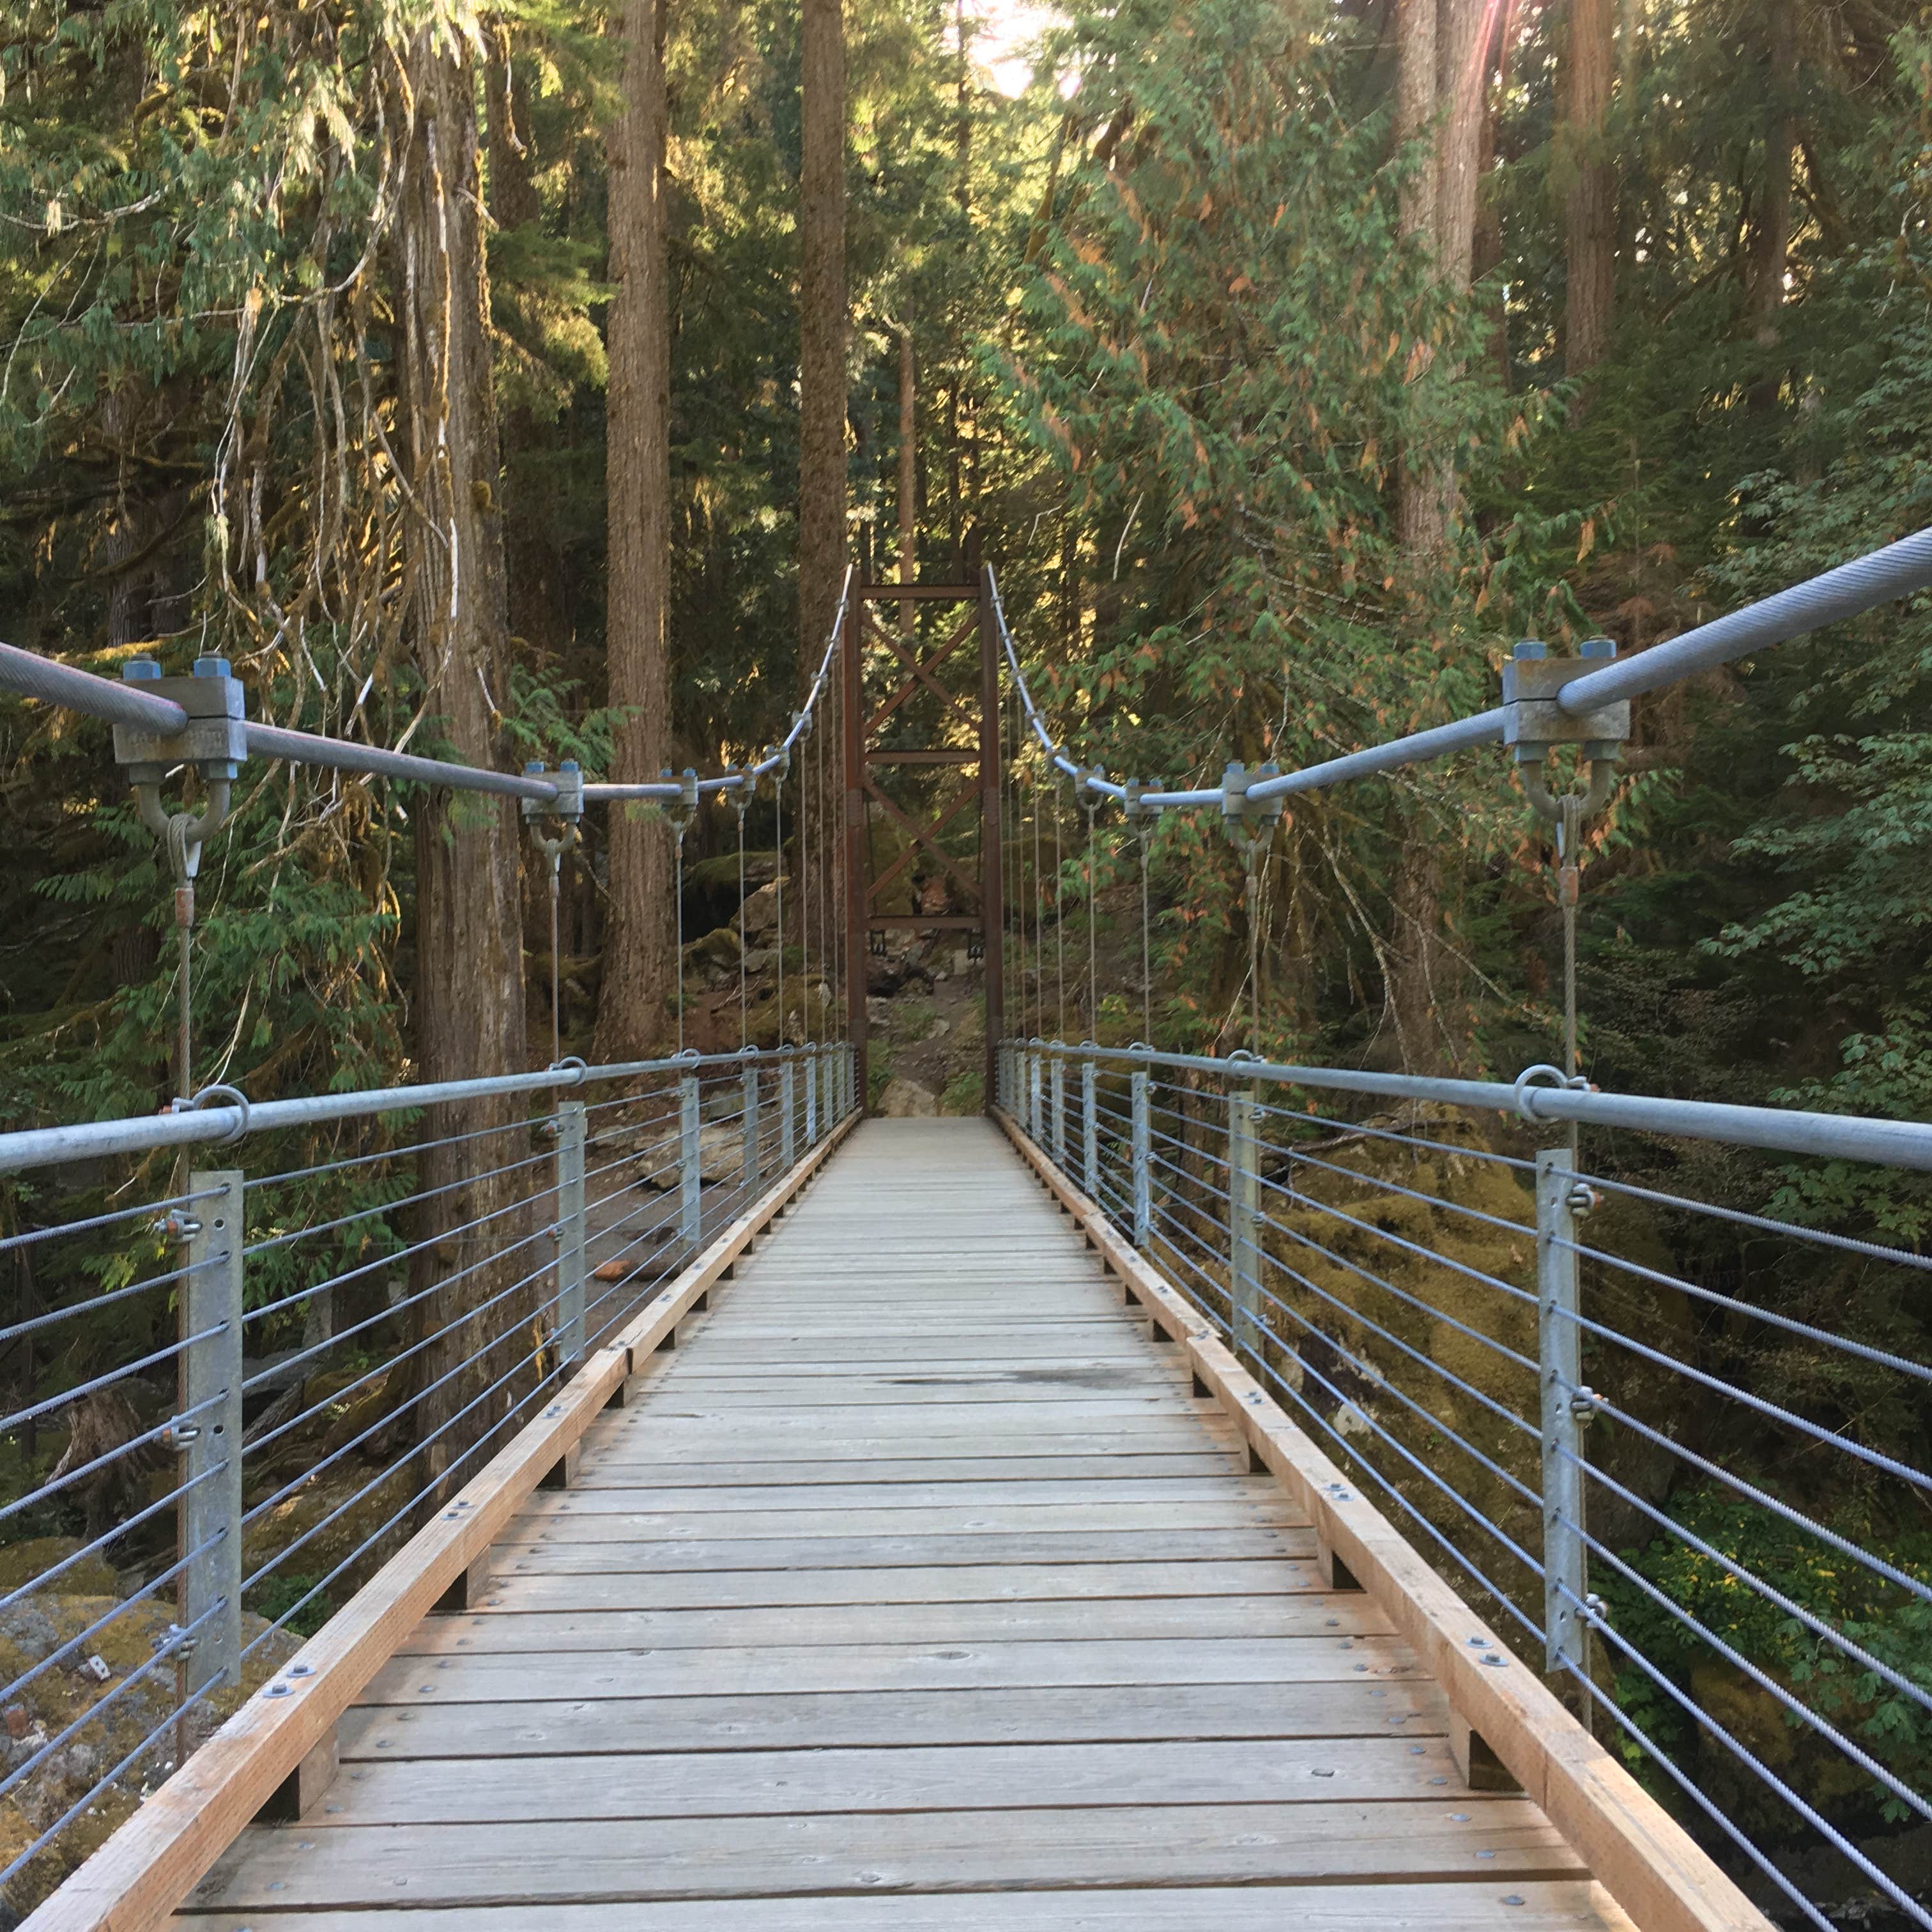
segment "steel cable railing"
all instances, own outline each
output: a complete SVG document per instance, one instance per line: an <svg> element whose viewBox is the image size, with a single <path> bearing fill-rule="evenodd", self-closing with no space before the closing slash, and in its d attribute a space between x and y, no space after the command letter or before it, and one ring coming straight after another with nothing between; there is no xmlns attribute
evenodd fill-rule
<svg viewBox="0 0 1932 1932"><path fill-rule="evenodd" d="M182 1152L154 1198L53 1218L40 1175L76 1150L68 1130L0 1136L0 1173L20 1175L14 1211L48 1222L10 1230L0 1248L27 1287L0 1326L0 1391L8 1476L0 1491L0 1546L14 1562L0 1611L22 1640L1 1696L0 1794L30 1821L28 1839L0 1869L0 1901L28 1907L253 1691L602 1346L852 1111L856 1094L850 1049L833 1042L350 1095L252 1108L226 1144ZM152 1178L152 1124L130 1120L76 1129L110 1198Z"/></svg>
<svg viewBox="0 0 1932 1932"><path fill-rule="evenodd" d="M1932 1537L1922 1526L1932 1482L1932 1360L1911 1346L1932 1324L1864 1326L1862 1310L1922 1306L1928 1256L1849 1230L1803 1226L1749 1200L1706 1204L1652 1180L1658 1153L1698 1139L1754 1150L1763 1202L1791 1198L1809 1160L1881 1158L1910 1173L1932 1168L1932 1127L1826 1117L1480 1082L1444 1082L1034 1040L999 1050L999 1103L1013 1123L1172 1284L1317 1444L1470 1590L1474 1600L1763 1900L1822 1929L1833 1924L1790 1868L1805 1846L1820 1847L1894 1922L1932 1928L1900 1827L1932 1821ZM1561 1121L1592 1135L1589 1166L1574 1160Z"/></svg>

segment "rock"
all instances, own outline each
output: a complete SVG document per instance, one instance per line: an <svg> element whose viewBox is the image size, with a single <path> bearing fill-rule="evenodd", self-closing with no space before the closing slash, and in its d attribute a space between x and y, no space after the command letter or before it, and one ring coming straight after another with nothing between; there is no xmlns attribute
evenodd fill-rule
<svg viewBox="0 0 1932 1932"><path fill-rule="evenodd" d="M736 970L742 949L737 933L730 926L722 926L685 946L683 954L686 970L694 966Z"/></svg>
<svg viewBox="0 0 1932 1932"><path fill-rule="evenodd" d="M890 1001L886 998L868 995L866 1004L867 1017L869 1026L882 1029L890 1024L891 1007Z"/></svg>
<svg viewBox="0 0 1932 1932"><path fill-rule="evenodd" d="M8 1594L40 1576L84 1546L78 1538L45 1537L16 1544L0 1552L0 1594ZM81 1558L53 1580L49 1588L63 1594L106 1597L119 1594L116 1573L112 1564L97 1554Z"/></svg>
<svg viewBox="0 0 1932 1932"><path fill-rule="evenodd" d="M888 1081L880 1096L876 1110L880 1117L896 1118L937 1117L940 1111L937 1098L928 1089L909 1079L896 1076Z"/></svg>
<svg viewBox="0 0 1932 1932"><path fill-rule="evenodd" d="M754 948L747 948L744 956L744 964L747 974L755 976L772 968L778 957L776 947Z"/></svg>
<svg viewBox="0 0 1932 1932"><path fill-rule="evenodd" d="M778 894L782 881L776 880L749 894L731 923L748 939L756 940L776 932L779 913Z"/></svg>
<svg viewBox="0 0 1932 1932"><path fill-rule="evenodd" d="M735 1183L740 1177L742 1159L742 1134L736 1122L728 1124L704 1124L699 1135L700 1178L704 1183ZM672 1133L645 1148L639 1154L640 1183L663 1192L674 1190L680 1184L680 1137Z"/></svg>

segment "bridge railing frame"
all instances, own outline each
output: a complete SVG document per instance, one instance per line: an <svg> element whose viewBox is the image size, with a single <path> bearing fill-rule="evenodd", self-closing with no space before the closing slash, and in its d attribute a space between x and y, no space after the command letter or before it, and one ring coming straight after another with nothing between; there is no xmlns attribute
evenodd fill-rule
<svg viewBox="0 0 1932 1932"><path fill-rule="evenodd" d="M1778 1469L1713 1462L1632 1387L1647 1376L1684 1400L1739 1405L1766 1442L1850 1459L1883 1496L1924 1500L1932 1474L1691 1360L1694 1343L1614 1317L1616 1284L1630 1281L1832 1359L1837 1350L1924 1400L1932 1366L1718 1290L1585 1226L1609 1198L1850 1259L1923 1292L1926 1255L1648 1189L1618 1178L1610 1137L1594 1171L1549 1128L1560 1122L1804 1157L1877 1161L1909 1174L1932 1171L1932 1126L1587 1091L1541 1068L1512 1083L1436 1080L1034 1040L1004 1042L997 1067L1000 1108L1013 1130L1165 1281L1347 1477L1381 1496L1418 1550L1460 1570L1522 1659L1540 1670L1580 1718L1611 1736L1760 1890L1822 1929L1831 1922L1732 1812L1624 1710L1609 1679L1638 1680L1679 1735L1704 1738L1741 1788L1778 1804L1911 1924L1932 1924L1906 1882L1740 1734L1686 1694L1664 1661L1631 1640L1589 1580L1594 1565L1624 1608L1666 1613L1681 1641L1727 1670L1811 1750L1838 1755L1872 1795L1910 1815L1932 1816L1932 1797L1885 1760L1882 1739L1676 1601L1590 1521L1592 1500L1802 1626L1818 1652L1919 1712L1932 1713L1932 1670L1873 1654L1858 1632L1815 1613L1749 1562L1683 1525L1590 1448L1616 1434L1846 1562L1903 1604L1932 1603L1932 1580L1788 1501ZM1507 1276L1430 1250L1348 1189L1432 1221L1459 1216L1521 1254ZM1070 1136L1040 1132L1039 1094L1078 1078L1081 1125ZM1463 1358L1496 1362L1502 1381L1433 1358L1433 1334L1449 1334ZM1408 1163L1407 1186L1334 1144L1338 1140ZM1486 1194L1429 1183L1459 1165L1496 1177ZM1410 1110L1410 1121L1313 1100L1324 1092ZM1496 1203L1514 1188L1520 1206L1514 1221ZM1605 1388L1586 1382L1587 1349Z"/></svg>
<svg viewBox="0 0 1932 1932"><path fill-rule="evenodd" d="M178 1772L248 1690L272 1700L312 1688L288 1633L314 1630L454 1497L466 1480L544 1416L731 1228L819 1157L854 1117L850 1047L834 1042L594 1066L571 1062L528 1075L250 1102L227 1089L183 1112L0 1134L0 1189L15 1196L0 1263L35 1263L58 1280L64 1245L110 1286L34 1306L0 1328L14 1400L0 1426L26 1464L26 1486L0 1501L0 1544L61 1522L82 1493L108 1497L159 1462L164 1472L130 1514L54 1554L0 1596L0 1606L66 1613L75 1579L99 1596L104 1562L135 1580L52 1638L0 1690L0 1706L31 1716L36 1684L92 1676L100 1688L50 1736L28 1725L0 1769L0 1797L18 1790L54 1818L0 1872L38 1892L88 1808ZM117 1400L136 1425L124 1437L82 1450L82 1405ZM116 1670L99 1654L172 1608L146 1663ZM66 1748L109 1742L98 1777L67 1802ZM77 1181L116 1197L106 1213L64 1217L58 1204ZM32 1432L66 1422L70 1453L52 1474ZM244 1358L244 1343L301 1322L295 1346ZM457 1179L422 1187L419 1163L436 1153L458 1163ZM361 1190L317 1221L307 1207L339 1185ZM467 1280L477 1306L447 1299ZM172 1550L154 1546L173 1514Z"/></svg>

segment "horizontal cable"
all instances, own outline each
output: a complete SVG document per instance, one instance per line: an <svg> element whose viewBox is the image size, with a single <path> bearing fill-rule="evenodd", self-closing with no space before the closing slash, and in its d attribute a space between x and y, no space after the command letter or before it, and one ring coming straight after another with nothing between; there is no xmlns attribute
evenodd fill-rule
<svg viewBox="0 0 1932 1932"><path fill-rule="evenodd" d="M1438 1321L1535 1376L1540 1372L1538 1363L1513 1348L1435 1307L1432 1304L1396 1286L1360 1264L1298 1231L1282 1226L1264 1213L1258 1217L1264 1225L1311 1249L1432 1321ZM1288 1265L1275 1256L1264 1256L1282 1267Z"/></svg>
<svg viewBox="0 0 1932 1932"><path fill-rule="evenodd" d="M1647 1346L1621 1332L1559 1304L1552 1304L1552 1312L1591 1333L1683 1376L1711 1391L1732 1398L1760 1414L1779 1421L1822 1445L1834 1448L1921 1490L1932 1492L1932 1477L1880 1451L1839 1435L1705 1371Z"/></svg>
<svg viewBox="0 0 1932 1932"><path fill-rule="evenodd" d="M1894 1881L1766 1766L1707 1709L1700 1706L1612 1625L1597 1616L1559 1580L1557 1588L1581 1615L1591 1618L1591 1628L1608 1640L1702 1729L1712 1736L1839 1852L1882 1890L1910 1918L1932 1932L1932 1920Z"/></svg>
<svg viewBox="0 0 1932 1932"><path fill-rule="evenodd" d="M1778 1236L1790 1238L1887 1263L1932 1272L1932 1255L1916 1252L1755 1214L1703 1202L1592 1174L1577 1177L1594 1187L1740 1225Z"/></svg>
<svg viewBox="0 0 1932 1932"><path fill-rule="evenodd" d="M1622 1576L1754 1682L1802 1725L1808 1727L1922 1817L1932 1822L1932 1802L1902 1782L1821 1714L1799 1700L1758 1666L1588 1531L1558 1511L1555 1518Z"/></svg>
<svg viewBox="0 0 1932 1932"><path fill-rule="evenodd" d="M1746 1566L1696 1534L1654 1504L1640 1497L1586 1458L1561 1447L1557 1453L1606 1490L1689 1548L1719 1566L1726 1574L1833 1646L1929 1713L1932 1713L1932 1688L1918 1684L1860 1646L1831 1624L1808 1610Z"/></svg>
<svg viewBox="0 0 1932 1932"><path fill-rule="evenodd" d="M1257 1186L1276 1194L1301 1202L1317 1211L1516 1300L1534 1306L1536 1295L1446 1255L1351 1215L1330 1204L1317 1202L1258 1174Z"/></svg>
<svg viewBox="0 0 1932 1932"><path fill-rule="evenodd" d="M227 1324L224 1322L179 1340L130 1364L109 1371L0 1420L0 1433L7 1433L84 1397L176 1357L197 1342L209 1340L224 1331ZM210 1258L208 1267L220 1265L230 1258L225 1254Z"/></svg>
<svg viewBox="0 0 1932 1932"><path fill-rule="evenodd" d="M1294 1162L1307 1165L1434 1208L1438 1208L1506 1232L1535 1238L1534 1223L1516 1222L1439 1196L1430 1195L1377 1176L1327 1162L1290 1145L1280 1148L1262 1143L1263 1151L1283 1154ZM1286 1190L1301 1198L1300 1192L1290 1186Z"/></svg>
<svg viewBox="0 0 1932 1932"><path fill-rule="evenodd" d="M226 1526L135 1589L126 1598L112 1598L110 1607L84 1628L21 1672L0 1692L0 1699L14 1702L20 1693L50 1670L80 1652L93 1637L117 1621L130 1608L176 1579L192 1564L219 1546L229 1532ZM56 1573L50 1569L35 1581L44 1582Z"/></svg>
<svg viewBox="0 0 1932 1932"><path fill-rule="evenodd" d="M1426 1149L1534 1174L1536 1165L1534 1161L1506 1155L1487 1148L1462 1146L1394 1129L1382 1129L1364 1123L1348 1121L1311 1112L1283 1108L1257 1099L1253 1103L1258 1112L1294 1124L1322 1126L1346 1135L1392 1142L1407 1148ZM1286 1150L1303 1157L1291 1142Z"/></svg>
<svg viewBox="0 0 1932 1932"><path fill-rule="evenodd" d="M553 1190L546 1188L450 1229L436 1233L409 1246L386 1253L244 1316L244 1322L266 1312L283 1312L324 1292L348 1285L380 1268L388 1268L509 1214L534 1205ZM280 1377L290 1366L332 1348L344 1340L386 1322L496 1258L544 1238L550 1231L547 1225L525 1235L461 1270L404 1297L362 1321L286 1358L244 1382L244 1394L270 1377Z"/></svg>
<svg viewBox="0 0 1932 1932"><path fill-rule="evenodd" d="M1615 1697L1604 1690L1573 1660L1564 1655L1562 1666L1587 1694L1768 1879L1786 1894L1819 1932L1838 1932L1790 1878L1626 1712Z"/></svg>
<svg viewBox="0 0 1932 1932"><path fill-rule="evenodd" d="M424 1152L528 1130L537 1124L541 1116L526 1116L501 1124L358 1155L341 1156L302 1168L247 1179L247 1190L251 1195L268 1188L325 1174L334 1174L380 1162L406 1161Z"/></svg>
<svg viewBox="0 0 1932 1932"><path fill-rule="evenodd" d="M327 1468L393 1422L400 1409L389 1411L360 1432L292 1478L280 1490L252 1505L241 1517L244 1526L282 1502ZM464 1311L439 1330L396 1354L384 1366L385 1373L391 1371L527 1286L550 1270L552 1264L547 1262L474 1308ZM417 1407L425 1396L488 1354L516 1331L513 1328L485 1342L435 1381L413 1393L403 1408ZM310 1413L340 1399L338 1392L315 1406ZM554 1302L540 1302L534 1312L540 1314ZM291 1425L284 1425L272 1433L279 1436ZM250 1448L258 1450L262 1445L259 1442Z"/></svg>
<svg viewBox="0 0 1932 1932"><path fill-rule="evenodd" d="M12 1878L94 1803L97 1797L154 1746L157 1739L207 1694L196 1693L166 1715L140 1742L0 1871L0 1884ZM219 1600L190 1625L182 1628L168 1648L136 1668L110 1696L115 1696L165 1661L172 1663L183 1641L199 1634L201 1628L226 1606ZM23 1775L68 1736L85 1725L110 1700L105 1696L64 1732L60 1739L51 1740L33 1760L16 1768L14 1776Z"/></svg>
<svg viewBox="0 0 1932 1932"><path fill-rule="evenodd" d="M0 1346L25 1336L114 1305L150 1290L178 1282L198 1270L229 1258L225 1254L208 1262L187 1264L164 1273L62 1306L0 1328Z"/></svg>
<svg viewBox="0 0 1932 1932"><path fill-rule="evenodd" d="M225 1401L225 1390L182 1411L58 1476L51 1478L26 1494L0 1506L0 1523L19 1513L40 1504L50 1497L82 1480L115 1462L168 1436L177 1426ZM79 1552L69 1561L78 1560Z"/></svg>
<svg viewBox="0 0 1932 1932"><path fill-rule="evenodd" d="M1606 1264L1653 1283L1684 1293L1699 1300L1764 1322L1768 1324L1924 1382L1932 1382L1932 1366L1882 1350L1690 1282L1588 1245L1551 1237L1552 1245Z"/></svg>
<svg viewBox="0 0 1932 1932"><path fill-rule="evenodd" d="M1800 1530L1816 1537L1842 1554L1928 1604L1932 1604L1932 1586L1864 1549L1726 1468L1643 1421L1600 1392L1559 1379L1559 1385L1573 1395L1588 1399L1598 1412Z"/></svg>
<svg viewBox="0 0 1932 1932"><path fill-rule="evenodd" d="M1394 1399L1491 1473L1540 1512L1543 1500L1540 1494L1467 1440L1455 1428L1374 1370L1370 1364L1340 1346L1337 1340L1286 1302L1258 1285L1257 1292L1262 1298L1329 1347L1375 1385L1378 1392ZM1444 1380L1468 1393L1475 1394L1457 1378L1424 1357L1418 1357L1426 1366L1436 1369ZM1506 1409L1500 1412L1529 1435L1539 1435ZM1371 1323L1366 1324L1393 1342L1395 1339ZM1300 1359L1293 1342L1279 1338ZM1360 1410L1361 1403L1351 1398L1349 1406Z"/></svg>
<svg viewBox="0 0 1932 1932"><path fill-rule="evenodd" d="M1540 1442L1542 1433L1539 1426L1529 1423L1502 1402L1490 1396L1337 1297L1329 1294L1284 1260L1276 1258L1274 1263L1348 1320L1359 1323L1521 1432ZM1267 1295L1269 1291L1258 1282L1258 1291Z"/></svg>
<svg viewBox="0 0 1932 1932"><path fill-rule="evenodd" d="M267 1252L313 1235L327 1233L372 1217L388 1214L485 1181L518 1172L554 1158L551 1150L547 1150L479 1173L466 1173L451 1181L418 1191L396 1200L352 1210L333 1220L309 1226L248 1245L242 1250L244 1258ZM274 1304L256 1313L272 1312Z"/></svg>
<svg viewBox="0 0 1932 1932"><path fill-rule="evenodd" d="M24 1249L52 1240L94 1231L150 1214L164 1214L174 1209L220 1196L227 1192L226 1186L199 1190L42 1228L31 1228L0 1239L0 1255Z"/></svg>
<svg viewBox="0 0 1932 1932"><path fill-rule="evenodd" d="M1389 1479L1365 1458L1301 1392L1294 1389L1264 1359L1257 1361L1260 1373L1292 1400L1324 1434L1332 1439L1349 1466L1369 1478L1519 1623L1529 1637L1540 1645L1544 1640L1543 1631L1486 1574ZM1525 1557L1534 1574L1542 1574L1542 1564ZM1516 1547L1499 1532L1492 1532L1512 1551Z"/></svg>

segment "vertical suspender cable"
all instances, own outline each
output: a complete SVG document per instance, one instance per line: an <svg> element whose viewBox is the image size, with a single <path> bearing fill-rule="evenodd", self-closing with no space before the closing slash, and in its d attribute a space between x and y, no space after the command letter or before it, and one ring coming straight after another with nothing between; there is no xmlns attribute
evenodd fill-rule
<svg viewBox="0 0 1932 1932"><path fill-rule="evenodd" d="M777 1007L777 1028L775 1045L780 1048L785 1044L784 973L783 788L785 774L782 768L776 776L774 789L776 822L775 840L776 925L776 930Z"/></svg>
<svg viewBox="0 0 1932 1932"><path fill-rule="evenodd" d="M1064 862L1062 845L1062 822L1064 814L1060 777L1056 770L1052 790L1055 867L1052 892L1056 931L1057 1039L1066 1038L1065 979L1064 902Z"/></svg>
<svg viewBox="0 0 1932 1932"><path fill-rule="evenodd" d="M1096 919L1097 875L1095 839L1096 801L1090 800L1087 806L1087 848L1088 1004L1085 1036L1097 1042L1099 1036L1096 952Z"/></svg>
<svg viewBox="0 0 1932 1932"><path fill-rule="evenodd" d="M739 980L740 1013L741 1051L748 1042L746 942L748 936L748 922L746 913L746 787L741 785L735 797L737 824L737 867L740 898L739 921L740 959Z"/></svg>
<svg viewBox="0 0 1932 1932"><path fill-rule="evenodd" d="M685 998L682 960L684 948L682 856L686 827L682 821L676 825L674 833L674 897L676 905L676 951L674 962L678 1050L681 1055L685 1047Z"/></svg>
<svg viewBox="0 0 1932 1932"><path fill-rule="evenodd" d="M1152 1046L1150 894L1149 890L1149 851L1151 825L1144 819L1136 827L1138 857L1143 988L1143 1042Z"/></svg>

